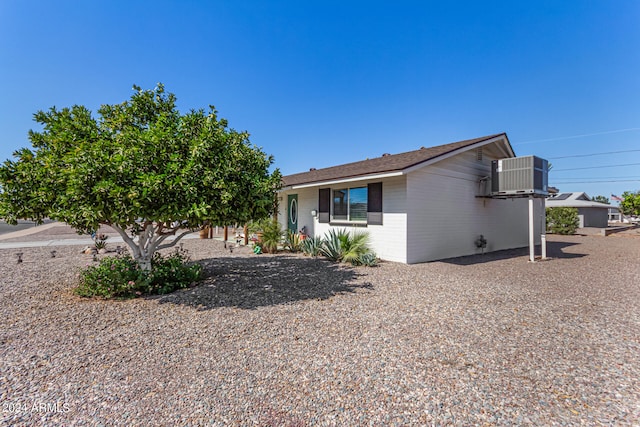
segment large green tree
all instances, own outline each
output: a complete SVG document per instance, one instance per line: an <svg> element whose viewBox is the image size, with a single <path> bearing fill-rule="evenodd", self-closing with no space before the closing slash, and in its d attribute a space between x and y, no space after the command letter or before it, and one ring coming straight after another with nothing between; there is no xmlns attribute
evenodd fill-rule
<svg viewBox="0 0 640 427"><path fill-rule="evenodd" d="M281 178L279 171L268 171L274 160L249 142L248 133L232 130L225 119L219 118L213 105L208 112L194 109L182 115L175 106L176 97L159 84L154 90L143 90L136 86L130 100L114 105L103 105L95 118L87 108L81 106L37 112L33 119L42 125L42 130L28 132L33 149L24 148L13 153L15 160L7 160L0 168L0 217L13 224L19 219L32 219L40 222L45 218L63 221L75 228L78 233L90 233L102 224L110 226L120 234L143 269L150 270L154 251L174 245L185 235L209 224L243 223L268 217L274 211L275 191L280 186Z"/></svg>
<svg viewBox="0 0 640 427"><path fill-rule="evenodd" d="M631 191L625 191L622 195L623 200L620 202L619 207L622 212L626 215L640 216L640 191L633 192Z"/></svg>

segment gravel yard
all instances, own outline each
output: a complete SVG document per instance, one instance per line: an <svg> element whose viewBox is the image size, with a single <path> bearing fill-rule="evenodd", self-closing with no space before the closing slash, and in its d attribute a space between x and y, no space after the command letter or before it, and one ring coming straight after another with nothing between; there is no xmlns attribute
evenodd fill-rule
<svg viewBox="0 0 640 427"><path fill-rule="evenodd" d="M76 246L58 246L55 259L50 256L52 248L0 249L0 396L3 425L216 425L262 426L551 425L640 425L640 235L620 233L612 236L548 236L548 261L529 264L527 249L414 265L383 263L377 268L352 268L296 255L253 255L248 248L226 251L218 241L186 240L183 246L206 267L208 278L193 288L162 297L122 301L91 300L74 296L71 291L78 268L93 261ZM24 252L22 264L16 262L15 252Z"/></svg>

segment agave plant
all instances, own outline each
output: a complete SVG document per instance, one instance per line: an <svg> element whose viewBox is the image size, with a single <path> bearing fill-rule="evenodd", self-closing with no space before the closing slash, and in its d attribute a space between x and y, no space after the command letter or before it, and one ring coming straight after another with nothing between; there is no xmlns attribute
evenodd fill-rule
<svg viewBox="0 0 640 427"><path fill-rule="evenodd" d="M330 229L323 241L323 243L319 250L320 253L331 261L336 262L340 262L343 257L343 253L341 239L341 231L337 231L334 229Z"/></svg>
<svg viewBox="0 0 640 427"><path fill-rule="evenodd" d="M357 261L357 265L362 265L370 267L374 267L378 265L378 259L375 253L371 252L370 252L362 254Z"/></svg>
<svg viewBox="0 0 640 427"><path fill-rule="evenodd" d="M358 258L363 254L369 252L368 245L369 234L360 232L350 233L344 229L336 230L332 228L328 233L319 252L330 260L336 262L345 261L343 262L357 263Z"/></svg>
<svg viewBox="0 0 640 427"><path fill-rule="evenodd" d="M301 250L307 255L311 256L316 257L320 254L320 250L323 244L323 240L319 237L308 237L302 241L301 246Z"/></svg>

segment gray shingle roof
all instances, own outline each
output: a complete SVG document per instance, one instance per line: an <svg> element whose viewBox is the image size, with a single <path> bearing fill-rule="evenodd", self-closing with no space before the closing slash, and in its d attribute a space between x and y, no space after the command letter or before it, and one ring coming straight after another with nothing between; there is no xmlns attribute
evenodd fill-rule
<svg viewBox="0 0 640 427"><path fill-rule="evenodd" d="M426 148L392 155L388 155L351 163L289 175L283 177L284 186L300 185L337 179L341 179L373 174L401 171L424 162L434 159L465 147L501 136L506 138L506 134L502 133Z"/></svg>

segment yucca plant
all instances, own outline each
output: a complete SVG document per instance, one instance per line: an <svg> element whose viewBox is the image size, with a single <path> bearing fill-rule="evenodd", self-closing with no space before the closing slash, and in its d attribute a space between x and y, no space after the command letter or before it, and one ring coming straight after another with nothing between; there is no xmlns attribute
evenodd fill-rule
<svg viewBox="0 0 640 427"><path fill-rule="evenodd" d="M291 230L288 230L286 235L285 246L288 250L294 253L300 251L303 241L301 238L300 234L297 233Z"/></svg>

